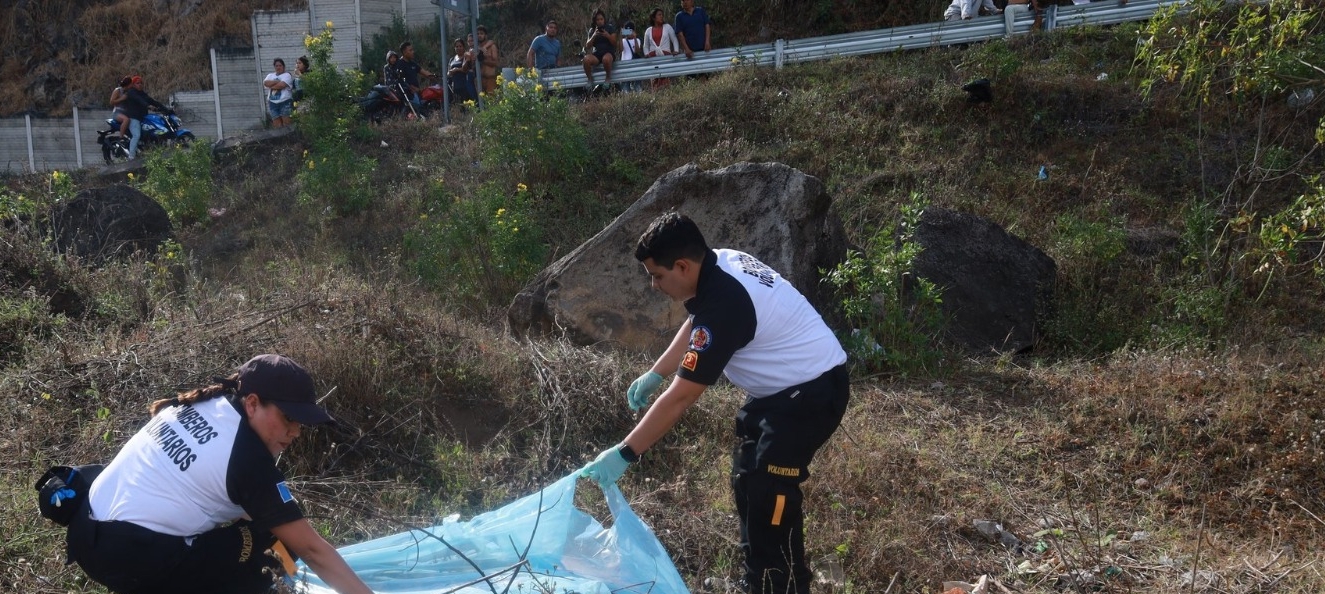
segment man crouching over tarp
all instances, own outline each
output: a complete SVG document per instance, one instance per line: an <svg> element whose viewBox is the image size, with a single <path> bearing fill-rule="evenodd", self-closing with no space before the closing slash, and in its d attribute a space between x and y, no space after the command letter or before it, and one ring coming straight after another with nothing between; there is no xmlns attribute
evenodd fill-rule
<svg viewBox="0 0 1325 594"><path fill-rule="evenodd" d="M634 254L652 278L652 286L675 300L682 300L690 316L652 368L632 383L626 396L632 409L642 409L668 373L677 376L621 444L603 452L580 472L604 485L613 484L638 457L659 440L724 372L730 381L747 392L747 398L736 417L736 432L741 442L734 455L732 484L740 522L745 586L751 594L809 594L812 575L804 557L802 494L799 485L809 477L808 464L839 425L849 401L849 385L845 351L813 306L785 278L749 254L727 249L710 249L694 221L674 211L658 217L640 239Z"/></svg>

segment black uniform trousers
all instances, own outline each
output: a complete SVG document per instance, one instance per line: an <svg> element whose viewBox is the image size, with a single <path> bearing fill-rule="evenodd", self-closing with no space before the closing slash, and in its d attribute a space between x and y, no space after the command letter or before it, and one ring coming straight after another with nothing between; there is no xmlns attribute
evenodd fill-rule
<svg viewBox="0 0 1325 594"><path fill-rule="evenodd" d="M241 521L197 535L189 544L184 538L162 534L129 522L92 520L84 502L84 508L69 525L67 535L69 560L77 563L89 577L117 594L175 594L181 592L219 594L256 594L266 592L272 587L272 575L263 569L279 569L279 562L265 553L277 541L272 534L247 521Z"/></svg>
<svg viewBox="0 0 1325 594"><path fill-rule="evenodd" d="M809 477L808 465L817 451L837 429L846 410L849 398L849 377L845 365L840 365L810 381L762 398L749 397L736 415L736 432L740 442L734 454L732 483L740 524L740 545L745 556L744 575L751 594L808 594L812 576L805 558L801 483Z"/></svg>

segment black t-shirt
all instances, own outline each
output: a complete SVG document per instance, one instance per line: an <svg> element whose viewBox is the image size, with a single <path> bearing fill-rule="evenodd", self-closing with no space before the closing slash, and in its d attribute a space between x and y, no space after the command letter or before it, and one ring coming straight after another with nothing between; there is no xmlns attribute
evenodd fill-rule
<svg viewBox="0 0 1325 594"><path fill-rule="evenodd" d="M598 36L594 38L593 47L594 54L601 53L615 53L616 48L614 43L610 41L604 36ZM607 34L616 34L617 30L613 24L606 24L603 28Z"/></svg>
<svg viewBox="0 0 1325 594"><path fill-rule="evenodd" d="M416 62L403 58L399 58L396 63L396 69L401 80L411 87L419 87L419 75L421 68Z"/></svg>

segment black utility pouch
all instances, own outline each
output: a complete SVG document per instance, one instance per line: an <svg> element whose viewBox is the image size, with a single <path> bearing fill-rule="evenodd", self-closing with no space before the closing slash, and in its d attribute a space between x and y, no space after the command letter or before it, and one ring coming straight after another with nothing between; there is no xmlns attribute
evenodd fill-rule
<svg viewBox="0 0 1325 594"><path fill-rule="evenodd" d="M72 467L68 466L53 466L33 485L38 494L38 505L41 516L63 526L68 526L77 512L87 500L91 486L105 466L100 464L91 464Z"/></svg>

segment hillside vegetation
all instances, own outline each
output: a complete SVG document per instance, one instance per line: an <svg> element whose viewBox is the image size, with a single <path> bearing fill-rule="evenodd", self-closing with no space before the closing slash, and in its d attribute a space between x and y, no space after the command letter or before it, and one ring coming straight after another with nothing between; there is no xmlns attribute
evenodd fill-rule
<svg viewBox="0 0 1325 594"><path fill-rule="evenodd" d="M213 158L204 150L155 156L133 177L102 178L92 171L4 178L0 205L0 458L0 592L104 592L63 562L62 531L37 516L31 483L50 463L107 460L146 420L148 402L225 372L258 351L288 354L312 370L339 425L305 432L281 462L314 524L338 546L493 508L577 469L633 425L623 394L653 355L510 337L502 324L509 299L537 270L579 245L637 199L658 176L690 161L710 169L741 161L780 161L823 179L852 240L873 263L888 263L907 207L924 202L985 216L1047 252L1060 266L1054 319L1034 352L972 357L923 340L924 364L855 360L852 404L841 429L816 460L806 489L808 553L826 581L816 592L934 594L944 582L989 576L1013 592L1318 592L1324 563L1325 289L1320 274L1322 102L1286 101L1321 77L1285 85L1263 77L1254 92L1223 87L1245 79L1231 68L1248 42L1224 29L1208 39L1182 27L1237 21L1235 13L1212 8L1199 19L1156 24L1179 35L1139 33L1137 25L1063 31L971 46L771 69L745 68L651 92L566 104L516 84L481 114L464 113L455 126L402 122L374 128L336 118L347 106L317 101L297 118L298 135ZM730 421L741 395L719 385L620 484L637 512L654 528L694 592L725 592L740 564L728 489ZM79 189L133 183L163 203L178 225L176 240L156 251L101 265L50 252L45 213ZM970 106L958 87L979 76L993 80L994 104ZM974 528L976 520L996 520L1023 545L1007 549ZM1319 48L1320 14L1310 13L1303 36L1279 43L1281 48ZM322 71L310 92L328 98L347 82ZM1272 15L1286 30L1298 13ZM1172 65L1157 57L1193 52Z"/></svg>

